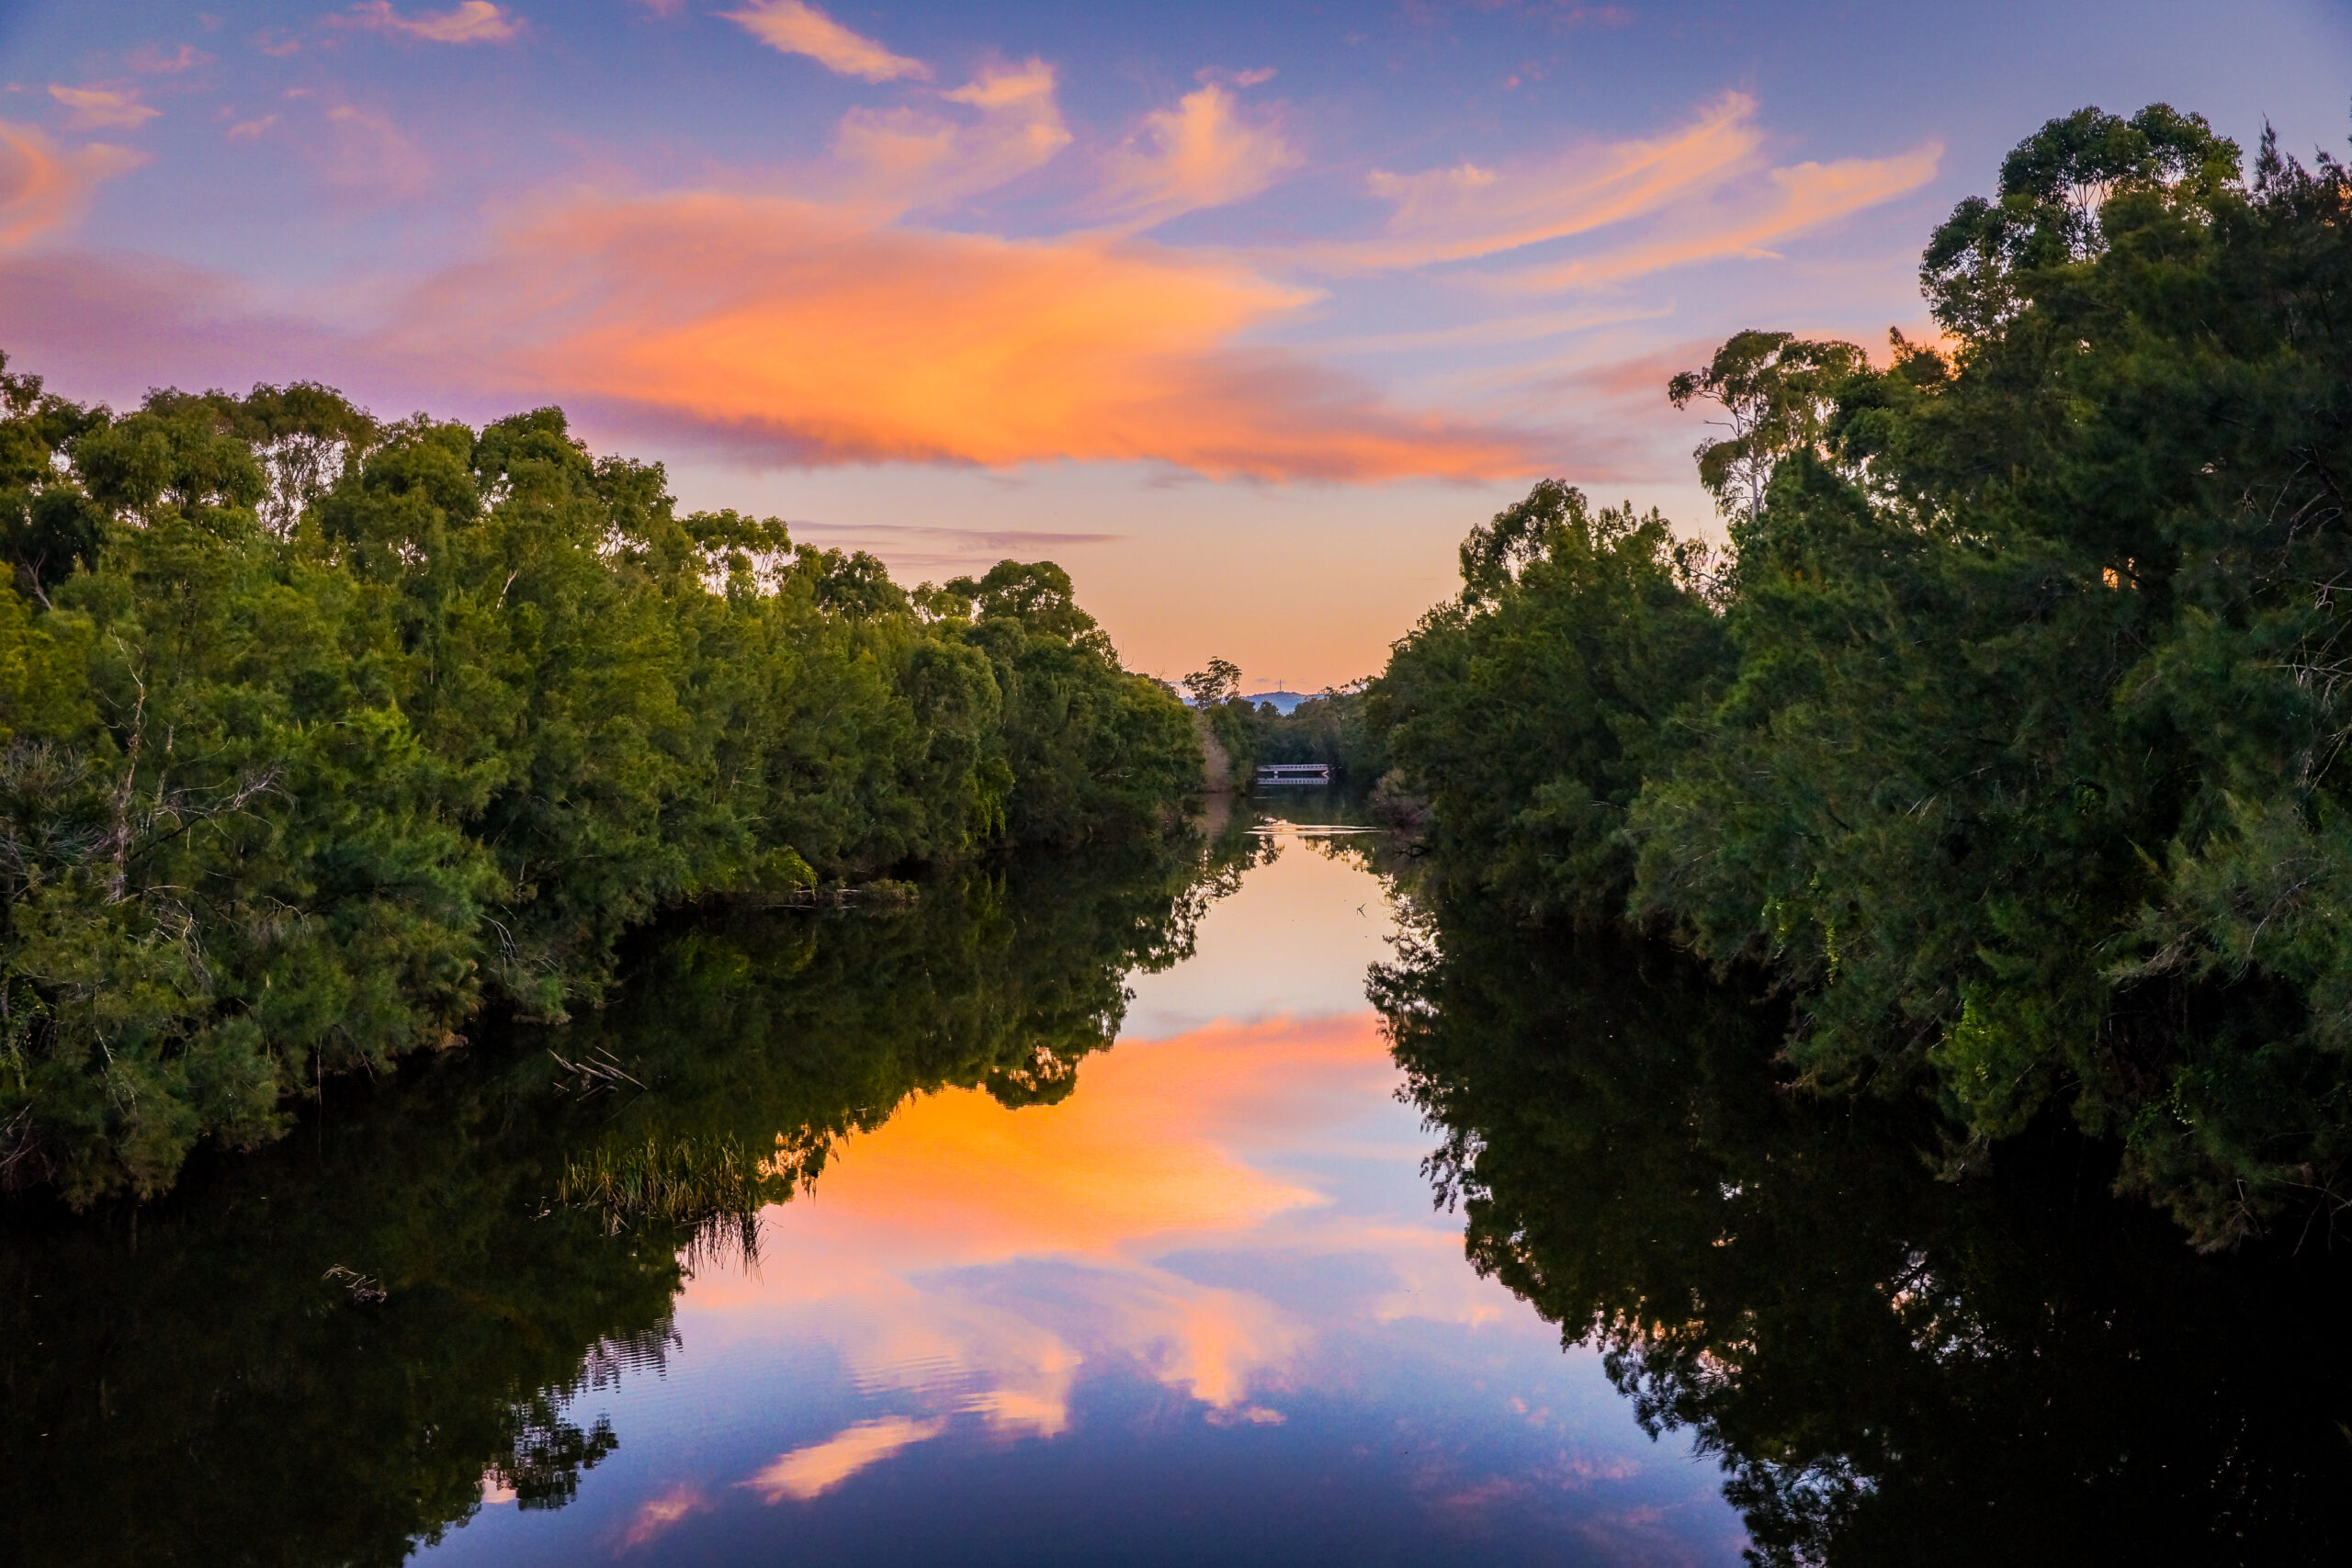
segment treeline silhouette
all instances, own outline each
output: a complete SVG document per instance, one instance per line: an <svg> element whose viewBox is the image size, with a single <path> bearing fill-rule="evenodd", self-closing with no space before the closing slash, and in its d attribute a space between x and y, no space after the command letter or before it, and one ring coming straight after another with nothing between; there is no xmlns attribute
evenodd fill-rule
<svg viewBox="0 0 2352 1568"><path fill-rule="evenodd" d="M1894 343L1884 369L1851 345L1746 332L1668 389L1677 403L1712 403L1729 433L1701 446L1700 471L1730 521L1724 551L1549 481L1464 543L1462 591L1405 637L1363 701L1393 786L1427 805L1428 878L1522 919L1664 933L1720 973L1745 968L1789 1002L1784 1053L1805 1086L1932 1102L1948 1174L2046 1121L2073 1122L2120 1147L2116 1181L2169 1209L2202 1247L2337 1213L2352 1137L2352 176L2325 153L2306 169L2266 138L2252 168L2200 118L2157 105L2127 119L2089 109L2048 124L2007 158L1995 196L1965 200L1929 240L1921 276L1942 340Z"/></svg>
<svg viewBox="0 0 2352 1568"><path fill-rule="evenodd" d="M782 524L726 512L679 514L659 466L590 455L551 408L474 428L422 417L383 424L323 387L257 388L247 397L158 391L129 415L73 404L0 367L0 542L15 570L0 603L0 1184L53 1185L72 1201L165 1189L200 1141L251 1147L284 1129L288 1096L447 1043L485 1006L548 1020L601 998L618 936L669 905L717 897L787 898L913 864L956 863L998 844L1066 844L1160 831L1199 785L1201 751L1182 706L1159 683L1126 671L1057 566L1005 562L982 577L903 590L872 557L794 546Z"/></svg>

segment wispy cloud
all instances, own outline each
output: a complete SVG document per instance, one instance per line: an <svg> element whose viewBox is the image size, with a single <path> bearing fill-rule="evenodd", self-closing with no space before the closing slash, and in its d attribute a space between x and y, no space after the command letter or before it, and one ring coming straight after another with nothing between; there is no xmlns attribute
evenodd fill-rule
<svg viewBox="0 0 2352 1568"><path fill-rule="evenodd" d="M910 525L793 523L790 526L794 539L830 547L869 550L888 559L894 571L926 573L963 572L982 569L1010 556L1031 558L1124 541L1130 536L1121 534L1027 529L973 529Z"/></svg>
<svg viewBox="0 0 2352 1568"><path fill-rule="evenodd" d="M1097 200L1105 211L1148 226L1189 210L1228 204L1261 193L1302 160L1270 116L1245 118L1232 92L1219 82L1211 82L1181 98L1175 107L1147 114L1138 130L1109 156L1105 186Z"/></svg>
<svg viewBox="0 0 2352 1568"><path fill-rule="evenodd" d="M1726 256L1764 254L1767 246L1920 188L1934 177L1943 149L1932 142L1905 153L1883 159L1848 159L1826 164L1810 162L1769 171L1765 180L1742 199L1720 204L1707 210L1679 215L1638 243L1595 256L1522 272L1511 280L1521 288L1547 290L1590 287Z"/></svg>
<svg viewBox="0 0 2352 1568"><path fill-rule="evenodd" d="M878 42L850 30L805 0L750 0L743 9L719 13L778 51L812 59L835 73L877 83L899 79L930 80L931 69L921 61L896 54Z"/></svg>
<svg viewBox="0 0 2352 1568"><path fill-rule="evenodd" d="M138 101L137 89L51 85L48 89L50 96L71 111L68 124L76 129L114 128L134 129L159 116L160 111Z"/></svg>
<svg viewBox="0 0 2352 1568"><path fill-rule="evenodd" d="M433 172L432 159L384 111L341 102L325 110L326 138L311 146L311 153L328 182L365 199L411 195L425 186Z"/></svg>
<svg viewBox="0 0 2352 1568"><path fill-rule="evenodd" d="M333 20L343 26L413 38L424 41L454 44L509 41L522 32L522 21L490 0L466 0L450 11L405 16L396 11L389 0L368 0Z"/></svg>
<svg viewBox="0 0 2352 1568"><path fill-rule="evenodd" d="M842 200L870 209L905 210L948 202L991 190L1047 164L1072 141L1056 99L1053 67L1035 58L1022 63L991 65L965 86L937 96L959 107L954 115L911 106L851 109L838 124L832 141L832 167L807 171L803 182L813 191L836 192Z"/></svg>
<svg viewBox="0 0 2352 1568"><path fill-rule="evenodd" d="M78 220L96 185L144 163L144 155L129 149L96 143L66 150L38 128L0 120L0 249L13 248Z"/></svg>
<svg viewBox="0 0 2352 1568"><path fill-rule="evenodd" d="M710 1510L711 1506L698 1488L690 1483L682 1483L639 1506L620 1542L620 1550L626 1551L645 1544L695 1514Z"/></svg>
<svg viewBox="0 0 2352 1568"><path fill-rule="evenodd" d="M1617 141L1490 166L1470 163L1408 175L1375 169L1367 178L1370 193L1393 206L1385 236L1304 248L1300 259L1338 271L1421 266L1487 256L1599 229L1708 193L1755 164L1762 141L1752 97L1730 93L1666 136Z"/></svg>
<svg viewBox="0 0 2352 1568"><path fill-rule="evenodd" d="M0 344L50 367L70 367L88 395L131 399L154 385L216 385L286 378L289 366L313 367L340 377L369 368L351 334L302 318L286 309L282 293L267 295L234 278L154 256L119 255L61 248L0 256ZM101 178L145 161L129 149L91 147L61 155L54 147L40 149L49 160L81 161L85 168L39 182L28 203L18 182L22 127L0 125L0 247L70 224L94 183L87 164L107 160Z"/></svg>
<svg viewBox="0 0 2352 1568"><path fill-rule="evenodd" d="M1746 254L1916 189L1933 177L1942 149L1934 142L1892 157L1771 166L1753 97L1734 92L1707 106L1684 125L1662 136L1577 147L1556 154L1483 165L1473 162L1406 175L1375 169L1368 178L1369 192L1392 206L1385 233L1374 238L1298 246L1290 258L1311 269L1336 274L1430 267L1499 257L1534 246L1611 231L1595 253L1571 261L1525 267L1510 277L1518 288L1560 289L1596 286L1709 258Z"/></svg>
<svg viewBox="0 0 2352 1568"><path fill-rule="evenodd" d="M139 46L126 59L126 63L132 72L143 74L178 74L210 62L215 57L184 42L172 53L166 54L156 45L151 43Z"/></svg>

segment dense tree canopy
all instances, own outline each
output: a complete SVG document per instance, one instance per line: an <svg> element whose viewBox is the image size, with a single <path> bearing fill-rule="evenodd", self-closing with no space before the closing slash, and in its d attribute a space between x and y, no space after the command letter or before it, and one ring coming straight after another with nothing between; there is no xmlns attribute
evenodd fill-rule
<svg viewBox="0 0 2352 1568"><path fill-rule="evenodd" d="M1735 505L1726 559L1681 555L1662 526L1600 513L1549 485L1464 547L1464 592L1404 641L1373 694L1398 768L1430 798L1445 874L1509 897L1524 914L1628 919L1671 931L1717 965L1758 964L1794 999L1787 1052L1811 1085L1929 1093L1941 1106L1954 1170L2052 1111L2121 1141L2121 1181L2166 1203L2202 1244L2224 1244L2299 1206L2332 1208L2352 1149L2352 819L2343 752L2352 429L2352 178L2329 157L2306 169L2266 143L2247 182L2235 146L2161 105L2125 119L2090 109L2046 126L2007 160L1996 197L1964 201L1929 242L1922 278L1947 344L1895 344L1883 370L1845 346L1747 333L1672 394L1742 398L1755 413L1711 481ZM1759 461L1770 477L1752 508L1737 492Z"/></svg>
<svg viewBox="0 0 2352 1568"><path fill-rule="evenodd" d="M0 591L0 1167L10 1185L52 1180L74 1197L164 1188L199 1139L246 1146L275 1134L289 1091L445 1043L485 1003L549 1019L600 996L617 936L669 904L718 895L777 897L914 863L951 862L1003 841L1067 842L1164 826L1199 780L1198 747L1180 705L1154 682L1125 672L1056 566L1005 563L981 580L908 593L872 558L793 546L780 523L674 510L660 467L589 454L551 408L475 428L420 417L387 426L315 385L152 397L129 415L74 406L11 374L0 391L0 537L17 581Z"/></svg>

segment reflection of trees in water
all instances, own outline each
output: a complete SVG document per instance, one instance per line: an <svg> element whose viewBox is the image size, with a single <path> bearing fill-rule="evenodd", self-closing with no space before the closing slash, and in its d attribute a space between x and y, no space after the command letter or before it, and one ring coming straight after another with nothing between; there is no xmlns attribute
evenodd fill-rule
<svg viewBox="0 0 2352 1568"><path fill-rule="evenodd" d="M1580 1341L1597 1344L1645 1427L1690 1428L1727 1470L1726 1488L1765 1562L1979 1562L2006 1549L2035 1562L2342 1561L2352 1547L2352 1382L2338 1348L2348 1272L2314 1235L2300 1255L2198 1256L2165 1221L2109 1195L2112 1156L2060 1129L2045 1129L1953 1182L1935 1179L1935 1130L1906 1104L1826 1101L1783 1090L1772 1069L1783 1020L1659 947L1511 931L1478 911L1450 908L1415 932L1372 984L1417 1100L1443 1140L1428 1164L1441 1197L1464 1213L1469 1256Z"/></svg>
<svg viewBox="0 0 2352 1568"><path fill-rule="evenodd" d="M17 1210L0 1255L0 1557L39 1563L390 1563L478 1508L486 1483L526 1506L560 1507L623 1438L579 1398L660 1360L673 1341L671 1305L685 1271L757 1247L757 1207L816 1179L841 1136L881 1122L910 1093L948 1085L984 1088L1014 1106L1066 1096L1083 1058L1116 1034L1129 969L1171 964L1191 951L1195 923L1257 847L1234 834L1213 843L1098 849L1082 859L1031 860L926 887L910 905L871 913L770 912L706 919L646 941L611 1008L560 1031L517 1030L368 1090L337 1085L292 1137L255 1156L210 1158L165 1201L80 1218Z"/></svg>

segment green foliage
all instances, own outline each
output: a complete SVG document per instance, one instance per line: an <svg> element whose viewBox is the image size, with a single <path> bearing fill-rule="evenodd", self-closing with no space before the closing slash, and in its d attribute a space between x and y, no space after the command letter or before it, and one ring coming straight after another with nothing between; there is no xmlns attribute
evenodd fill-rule
<svg viewBox="0 0 2352 1568"><path fill-rule="evenodd" d="M985 654L1003 699L1001 766L989 778L1012 838L1020 842L1071 844L1097 835L1105 825L1145 823L1173 827L1176 807L1198 790L1203 766L1201 750L1182 705L1159 681L1121 670L1099 625L1076 605L1069 574L1048 561L1026 565L1007 560L978 580L956 579L943 586L942 596L970 604L968 623L950 613L945 623L961 628L967 645Z"/></svg>
<svg viewBox="0 0 2352 1568"><path fill-rule="evenodd" d="M282 1099L325 1077L444 1044L485 1004L549 1020L601 998L621 933L684 899L774 896L906 865L958 861L1005 841L1065 841L1162 828L1198 780L1197 753L1180 704L1126 671L1050 563L997 568L956 615L922 608L870 558L793 547L782 525L726 513L677 516L659 467L586 453L552 408L474 429L420 418L385 427L322 387L258 388L250 395L158 393L128 416L71 407L11 376L0 384L0 530L29 603L0 588L0 879L7 901L0 947L0 1167L8 1186L51 1180L78 1201L119 1188L160 1191L201 1139L246 1147L278 1132Z"/></svg>
<svg viewBox="0 0 2352 1568"><path fill-rule="evenodd" d="M1251 742L1255 760L1265 762L1319 762L1332 768L1334 776L1374 780L1387 767L1384 736L1368 719L1367 682L1361 681L1301 699L1289 715L1281 714L1269 704L1258 704L1251 716Z"/></svg>
<svg viewBox="0 0 2352 1568"><path fill-rule="evenodd" d="M1215 707L1239 697L1242 671L1233 661L1220 658L1212 658L1204 670L1186 675L1182 683L1196 705L1204 708Z"/></svg>
<svg viewBox="0 0 2352 1568"><path fill-rule="evenodd" d="M1794 453L1818 451L1839 389L1868 364L1860 350L1846 343L1805 340L1785 332L1746 331L1726 341L1704 369L1678 374L1668 382L1668 400L1679 411L1697 400L1716 403L1725 413L1731 434L1704 441L1694 452L1701 483L1716 497L1719 509L1728 517L1754 518L1762 509L1765 490L1780 462Z"/></svg>
<svg viewBox="0 0 2352 1568"><path fill-rule="evenodd" d="M2295 1206L2331 1205L2352 1155L2352 956L2340 935L2352 846L2344 775L2346 507L2352 423L2352 176L2328 157L2308 171L2265 145L2251 186L2202 121L2158 105L2126 121L2091 110L2046 125L2005 164L1998 199L1965 201L1930 243L1924 276L1951 353L1895 342L1891 367L1871 372L1849 347L1747 333L1724 350L1757 398L1815 411L1739 459L1771 458L1762 501L1732 524L1733 559L1660 611L1634 614L1595 589L1544 594L1556 617L1534 623L1533 559L1512 529L1480 530L1464 548L1463 600L1432 614L1374 689L1396 762L1430 797L1447 874L1512 893L1520 907L1667 924L1718 965L1766 964L1796 1001L1787 1051L1810 1085L1927 1093L1941 1106L1953 1170L2055 1111L2122 1143L2121 1181L2168 1205L2201 1245L2227 1245ZM1662 528L1642 581L1668 582Z"/></svg>
<svg viewBox="0 0 2352 1568"><path fill-rule="evenodd" d="M1666 716L1720 679L1729 659L1723 629L1700 592L1703 554L1676 541L1657 513L1637 517L1629 508L1592 510L1579 491L1548 480L1471 536L1462 548L1464 587L1458 600L1432 610L1399 644L1366 698L1370 726L1382 734L1394 773L1426 797L1435 811L1430 840L1444 873L1527 912L1608 919L1623 907L1634 863L1625 814L1670 741Z"/></svg>

